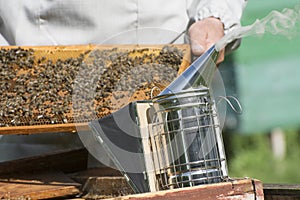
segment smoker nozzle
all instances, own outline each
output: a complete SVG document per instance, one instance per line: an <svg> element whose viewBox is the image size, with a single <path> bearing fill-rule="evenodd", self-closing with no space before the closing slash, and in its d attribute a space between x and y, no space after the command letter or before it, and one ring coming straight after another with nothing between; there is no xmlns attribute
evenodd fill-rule
<svg viewBox="0 0 300 200"><path fill-rule="evenodd" d="M217 116L214 111L213 102L210 98L209 87L216 69L216 62L218 54L214 46L194 61L187 69L164 90L156 97L150 101L140 102L132 102L115 113L97 120L90 122L89 125L93 133L91 137L96 138L113 161L118 169L122 172L133 189L137 193L156 191L163 189L192 186L205 183L211 183L222 180L227 174L225 167L225 155L223 151L221 138Z"/></svg>
<svg viewBox="0 0 300 200"><path fill-rule="evenodd" d="M177 78L165 89L157 96L160 96L174 94L186 90L200 87L201 86L209 87L214 75L214 73L217 67L216 68L216 63L219 53L215 48L215 46L213 46L209 49L202 55L193 62L181 75Z"/></svg>

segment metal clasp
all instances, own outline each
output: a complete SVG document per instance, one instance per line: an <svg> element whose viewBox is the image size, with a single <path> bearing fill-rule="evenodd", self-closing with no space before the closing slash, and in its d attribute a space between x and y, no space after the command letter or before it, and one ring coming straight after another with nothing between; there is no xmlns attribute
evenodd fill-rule
<svg viewBox="0 0 300 200"><path fill-rule="evenodd" d="M242 114L243 110L241 105L239 101L236 97L232 96L220 96L217 98L220 98L217 103L218 104L223 100L224 100L228 103L232 110L238 114ZM231 100L234 100L238 107L236 107L232 104Z"/></svg>

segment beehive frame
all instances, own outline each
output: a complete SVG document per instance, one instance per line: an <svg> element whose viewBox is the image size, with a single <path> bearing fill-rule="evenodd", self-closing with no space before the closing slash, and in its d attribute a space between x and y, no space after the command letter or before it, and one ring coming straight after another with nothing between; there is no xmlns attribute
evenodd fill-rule
<svg viewBox="0 0 300 200"><path fill-rule="evenodd" d="M43 84L48 77L49 67L58 67L71 61L71 66L83 60L87 62L91 53L97 51L109 53L118 53L120 59L125 51L126 57L130 57L130 61L137 61L150 63L157 62L150 57L157 56L163 53L169 53L168 49L177 49L181 51L180 62L178 66L178 73L180 73L190 64L190 54L189 45L184 44L182 45L172 45L168 46L162 45L102 45L98 46L94 45L64 46L40 46L22 47L10 46L1 48L2 58L0 65L8 67L14 71L15 76L6 71L2 70L0 76L0 84L5 86L7 92L4 96L10 95L14 98L22 99L20 101L30 102L31 106L26 109L22 107L21 111L16 111L14 106L6 105L2 98L2 110L0 114L0 134L32 134L50 132L76 132L76 128L87 129L87 121L85 120L75 122L62 115L57 120L57 117L50 118L35 111L35 113L29 108L38 109L37 105L31 105L33 96L31 92L28 85L24 88L25 92L15 86L17 78L21 74L30 74L30 87L38 87ZM133 94L129 101L150 99L149 90L142 89L142 91ZM109 112L101 111L95 116L102 117L114 111L113 109L107 108ZM16 112L20 112L28 117L25 119L16 117ZM40 79L40 76L48 76L42 79L43 83L37 82L33 82L35 78ZM65 104L66 109L72 114L72 105ZM168 64L171 60L163 58L159 62ZM55 113L53 106L50 101L48 108L52 106L52 113ZM162 84L158 86L162 88L167 85ZM10 112L7 111L8 107L11 108ZM24 67L20 69L20 65L24 65ZM60 104L64 104L63 98ZM40 96L35 95L36 99ZM32 118L36 119L31 122ZM29 95L31 99L28 101ZM28 65L33 67L28 68ZM14 56L18 58L16 60Z"/></svg>

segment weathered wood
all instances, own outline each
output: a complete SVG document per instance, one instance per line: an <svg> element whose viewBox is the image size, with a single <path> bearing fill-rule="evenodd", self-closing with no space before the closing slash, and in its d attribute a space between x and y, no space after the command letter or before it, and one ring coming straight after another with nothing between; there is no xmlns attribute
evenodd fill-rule
<svg viewBox="0 0 300 200"><path fill-rule="evenodd" d="M277 200L281 199L292 200L300 199L300 184L264 184L263 187L265 198L267 200Z"/></svg>
<svg viewBox="0 0 300 200"><path fill-rule="evenodd" d="M109 167L105 167L103 166L104 167L91 168L81 171L76 172L68 175L70 177L77 182L84 184L89 178L98 177L122 177L122 175L120 171Z"/></svg>
<svg viewBox="0 0 300 200"><path fill-rule="evenodd" d="M87 199L97 199L102 198L100 199L106 198L122 196L132 194L134 193L124 177L90 177L86 182L82 190L82 192L86 195L82 196Z"/></svg>
<svg viewBox="0 0 300 200"><path fill-rule="evenodd" d="M204 185L192 187L161 191L152 193L148 193L132 195L124 196L122 197L110 198L110 200L144 200L182 200L186 199L191 200L211 200L215 199L220 200L228 200L251 199L264 200L262 183L260 181L251 179L244 179L242 180L237 180L229 182L226 182L215 184Z"/></svg>
<svg viewBox="0 0 300 200"><path fill-rule="evenodd" d="M87 169L87 170L71 174L68 175L77 182L81 183L83 186L82 190L83 196L81 197L88 199L110 198L111 197L125 195L134 193L125 179L119 171L111 168L105 167L98 167L100 168Z"/></svg>
<svg viewBox="0 0 300 200"><path fill-rule="evenodd" d="M38 171L34 173L17 173L12 176L12 175L0 178L0 199L44 199L62 197L79 194L81 185L75 182L62 173L57 171Z"/></svg>
<svg viewBox="0 0 300 200"><path fill-rule="evenodd" d="M86 149L82 148L77 149L64 151L59 151L52 153L26 158L10 161L0 163L0 177L2 175L13 174L20 171L27 172L44 169L56 169L65 172L69 172L69 173L78 171L86 169L87 165L87 157L88 153Z"/></svg>

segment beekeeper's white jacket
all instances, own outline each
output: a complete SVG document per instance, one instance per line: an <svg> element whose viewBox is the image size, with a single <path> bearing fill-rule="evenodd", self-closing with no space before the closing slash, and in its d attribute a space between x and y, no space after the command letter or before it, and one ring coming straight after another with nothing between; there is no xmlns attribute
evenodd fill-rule
<svg viewBox="0 0 300 200"><path fill-rule="evenodd" d="M185 30L190 19L193 18L197 20L212 16L220 18L224 25L226 31L234 27L239 26L242 13L246 0L63 0L0 0L0 45L54 45L115 43L168 43ZM64 148L72 148L78 142L72 137L61 137L63 134L49 134L47 140L43 134L34 136L3 136L0 140L0 161L11 159L34 154L39 154Z"/></svg>
<svg viewBox="0 0 300 200"><path fill-rule="evenodd" d="M0 0L0 30L4 40L10 45L61 45L74 44L101 43L112 37L125 31L136 30L143 28L158 28L164 30L170 30L169 33L173 32L180 33L186 29L189 19L192 18L200 19L211 16L220 18L224 24L226 30L239 24L240 18L242 14L242 10L245 4L245 0L67 0L63 1L59 0L16 0L10 1L4 0ZM139 30L130 35L122 38L126 42L143 42L143 38L139 38ZM150 34L151 40L160 40L156 35ZM166 35L170 40L175 35ZM120 38L117 39L116 43L120 43Z"/></svg>

